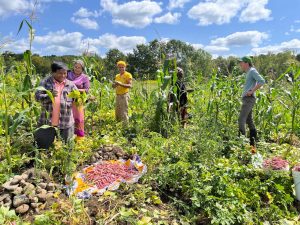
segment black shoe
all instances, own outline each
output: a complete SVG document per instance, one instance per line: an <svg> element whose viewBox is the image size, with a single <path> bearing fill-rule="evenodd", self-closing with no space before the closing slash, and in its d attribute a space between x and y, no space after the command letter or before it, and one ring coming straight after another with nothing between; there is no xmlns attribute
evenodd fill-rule
<svg viewBox="0 0 300 225"><path fill-rule="evenodd" d="M256 129L252 129L251 131L250 129L250 145L255 147L255 145L258 139L257 138L257 133Z"/></svg>

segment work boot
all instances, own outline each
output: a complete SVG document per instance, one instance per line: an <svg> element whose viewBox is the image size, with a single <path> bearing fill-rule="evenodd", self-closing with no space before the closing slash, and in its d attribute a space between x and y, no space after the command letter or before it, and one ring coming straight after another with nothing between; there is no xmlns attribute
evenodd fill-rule
<svg viewBox="0 0 300 225"><path fill-rule="evenodd" d="M255 147L256 146L257 138L257 133L256 129L251 129L250 132L250 145Z"/></svg>

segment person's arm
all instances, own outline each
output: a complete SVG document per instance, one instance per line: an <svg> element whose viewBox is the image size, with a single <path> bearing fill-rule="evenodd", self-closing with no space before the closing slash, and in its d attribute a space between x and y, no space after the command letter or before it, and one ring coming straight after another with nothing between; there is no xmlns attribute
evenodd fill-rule
<svg viewBox="0 0 300 225"><path fill-rule="evenodd" d="M256 85L246 93L246 96L252 96L255 92L257 90L262 87L265 83L265 79L256 71L253 71L252 75L253 77L256 81Z"/></svg>
<svg viewBox="0 0 300 225"><path fill-rule="evenodd" d="M257 83L255 86L246 93L246 96L252 96L255 92L257 90L264 85L260 83Z"/></svg>
<svg viewBox="0 0 300 225"><path fill-rule="evenodd" d="M83 84L83 88L81 89L77 89L81 92L84 92L84 90L87 94L88 92L90 87L90 83L89 79L87 75L85 75L85 78Z"/></svg>
<svg viewBox="0 0 300 225"><path fill-rule="evenodd" d="M41 102L47 102L51 101L50 97L49 96L46 92L45 90L37 90L35 93L35 97L36 101ZM44 80L42 80L39 85L39 86L44 88L47 89L46 86L46 81ZM55 93L51 93L53 94L53 97L55 97Z"/></svg>
<svg viewBox="0 0 300 225"><path fill-rule="evenodd" d="M131 78L127 80L127 83L122 83L118 81L115 81L115 85L117 86L118 85L125 88L131 88L132 86L132 79Z"/></svg>

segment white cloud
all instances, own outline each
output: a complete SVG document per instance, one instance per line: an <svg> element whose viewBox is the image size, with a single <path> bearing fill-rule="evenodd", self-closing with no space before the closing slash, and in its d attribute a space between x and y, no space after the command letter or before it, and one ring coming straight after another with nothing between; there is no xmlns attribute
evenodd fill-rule
<svg viewBox="0 0 300 225"><path fill-rule="evenodd" d="M73 0L39 0L39 2L44 3L42 2L46 3L57 2L73 2Z"/></svg>
<svg viewBox="0 0 300 225"><path fill-rule="evenodd" d="M270 53L270 52L275 54L281 52L289 50L299 52L300 50L300 39L292 39L292 40L285 42L283 42L277 45L270 45L263 47L258 48L254 48L251 50L253 53L254 54L260 55L261 54L266 54Z"/></svg>
<svg viewBox="0 0 300 225"><path fill-rule="evenodd" d="M271 10L265 8L269 0L229 0L231 1L225 0L206 0L205 2L201 2L191 8L188 12L188 16L193 19L198 20L198 25L207 26L205 25L217 24L219 25L228 23L241 12L240 18L239 18L241 22L255 22L262 19L266 20L270 20Z"/></svg>
<svg viewBox="0 0 300 225"><path fill-rule="evenodd" d="M225 23L229 23L232 18L237 15L238 11L243 7L244 7L246 1L244 0L209 0L211 1L201 2L197 5L193 6L188 12L188 16L191 18L199 21L198 24L201 25L205 25L216 24L220 25Z"/></svg>
<svg viewBox="0 0 300 225"><path fill-rule="evenodd" d="M86 29L92 29L97 30L99 26L98 27L98 23L94 20L87 18L76 18L72 17L71 20L73 22L85 28Z"/></svg>
<svg viewBox="0 0 300 225"><path fill-rule="evenodd" d="M25 39L25 38L15 41L14 41L10 38L8 38L6 43L0 48L1 52L10 51L8 52L22 53L28 49L29 49L29 40Z"/></svg>
<svg viewBox="0 0 300 225"><path fill-rule="evenodd" d="M300 32L300 29L295 29L293 25L290 27L290 32L296 32L296 33Z"/></svg>
<svg viewBox="0 0 300 225"><path fill-rule="evenodd" d="M38 11L42 11L44 5L48 3L48 4L52 2L71 2L74 0L40 0L36 2L35 0L0 0L0 17L7 17L19 14L24 14L31 13L33 10Z"/></svg>
<svg viewBox="0 0 300 225"><path fill-rule="evenodd" d="M195 48L193 49L200 50L198 49L203 49L204 46L201 44L190 44Z"/></svg>
<svg viewBox="0 0 300 225"><path fill-rule="evenodd" d="M141 28L145 27L153 22L153 17L157 14L161 12L162 10L159 4L150 0L144 0L139 2L133 1L128 2L119 5L112 0L101 0L100 3L104 10L110 12L112 16L112 22L115 24L120 24L128 27Z"/></svg>
<svg viewBox="0 0 300 225"><path fill-rule="evenodd" d="M31 10L34 6L34 5L31 1L25 0L0 0L0 6L1 4L0 11L0 17L10 16L11 15L20 14Z"/></svg>
<svg viewBox="0 0 300 225"><path fill-rule="evenodd" d="M170 9L179 8L183 8L186 3L190 2L190 0L169 0L169 3L168 8Z"/></svg>
<svg viewBox="0 0 300 225"><path fill-rule="evenodd" d="M228 47L217 46L209 45L210 46L205 46L203 49L208 52L211 53L215 53L226 52L230 50Z"/></svg>
<svg viewBox="0 0 300 225"><path fill-rule="evenodd" d="M257 0L255 1L250 1L247 7L241 13L240 18L239 18L241 22L250 22L252 23L263 19L264 20L270 20L271 10L265 8L265 7L268 2L268 0Z"/></svg>
<svg viewBox="0 0 300 225"><path fill-rule="evenodd" d="M179 17L180 19L181 15L180 13L176 13L172 14L173 13L169 12L168 13L160 17L155 18L154 21L156 23L174 24L175 24L179 22Z"/></svg>
<svg viewBox="0 0 300 225"><path fill-rule="evenodd" d="M218 46L228 47L232 46L237 47L251 45L252 47L256 47L264 40L268 38L269 37L267 33L256 31L247 31L243 32L237 32L221 38L217 38L211 41L211 45Z"/></svg>
<svg viewBox="0 0 300 225"><path fill-rule="evenodd" d="M133 51L137 44L146 44L146 38L141 36L117 36L113 34L105 34L94 39L90 38L84 38L83 34L79 32L71 32L69 33L64 30L60 30L55 32L50 32L45 35L36 35L33 44L33 52L42 55L79 55L87 51L94 53L99 54L100 48L108 50L109 49L116 48L125 53L126 54ZM4 46L1 50L3 52L7 50L19 53L23 52L29 48L29 41L25 39L22 39L15 42L9 43ZM36 50L40 48L40 51Z"/></svg>
<svg viewBox="0 0 300 225"><path fill-rule="evenodd" d="M34 52L43 55L79 55L83 53L88 47L85 43L83 38L83 34L79 32L74 32L68 33L64 30L58 30L60 31L53 32L49 32L48 34L41 36L36 36L33 43L34 46L37 50L37 47L43 51L39 52Z"/></svg>
<svg viewBox="0 0 300 225"><path fill-rule="evenodd" d="M96 18L100 16L100 13L96 11L93 12L88 10L88 9L82 7L72 15L76 16L81 17L87 18L85 17L94 17Z"/></svg>
<svg viewBox="0 0 300 225"><path fill-rule="evenodd" d="M53 45L58 46L69 48L77 48L81 43L83 35L79 32L76 32L68 33L64 30L60 30L56 32L50 32L46 35L42 36L35 36L34 43L45 45L45 44L49 46Z"/></svg>
<svg viewBox="0 0 300 225"><path fill-rule="evenodd" d="M101 48L111 49L115 48L118 49L123 52L126 53L132 52L133 49L139 44L146 44L146 40L144 37L140 36L123 36L117 37L116 35L107 33L96 39L93 39L89 38L84 41L87 42L92 46L103 47Z"/></svg>

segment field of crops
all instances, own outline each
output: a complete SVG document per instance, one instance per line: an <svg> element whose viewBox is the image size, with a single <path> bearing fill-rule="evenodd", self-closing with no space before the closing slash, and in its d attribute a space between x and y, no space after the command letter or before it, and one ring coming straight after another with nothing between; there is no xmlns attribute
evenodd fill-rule
<svg viewBox="0 0 300 225"><path fill-rule="evenodd" d="M167 112L168 94L174 90L168 73L174 65L167 60L158 72L156 80L134 80L130 94L129 109L130 121L127 126L116 122L114 118L115 94L108 79L99 79L95 76L91 76L91 88L88 101L85 105L86 115L85 127L87 135L83 141L77 142L73 141L66 145L57 140L49 150L38 149L33 143L33 136L40 111L40 104L34 100L34 93L41 77L34 72L30 52L25 52L23 61L14 63L9 69L4 59L0 56L0 107L1 111L0 144L0 182L2 186L0 190L0 224L138 224L299 224L300 204L296 199L291 169L300 162L300 65L294 64L286 70L295 70L293 80L283 72L274 79L263 73L267 82L257 93L257 103L254 109L254 117L259 133L259 140L257 150L264 160L279 157L287 161L290 169L283 171L279 171L257 167L254 161L258 160L251 152L247 137L239 137L237 121L241 104L241 93L244 82L244 77L238 66L228 74L212 71L209 76L187 71L186 83L190 91L188 95L190 117L186 128L182 128L175 113ZM63 187L68 177L85 166L100 159L130 158L135 154L139 155L148 169L146 174L135 184L123 184L115 191L107 191L103 195L84 200L68 195ZM94 68L95 59L91 57L83 57L88 68ZM19 208L19 201L32 204L29 209ZM21 196L29 196L26 202ZM9 188L6 183L11 178Z"/></svg>

